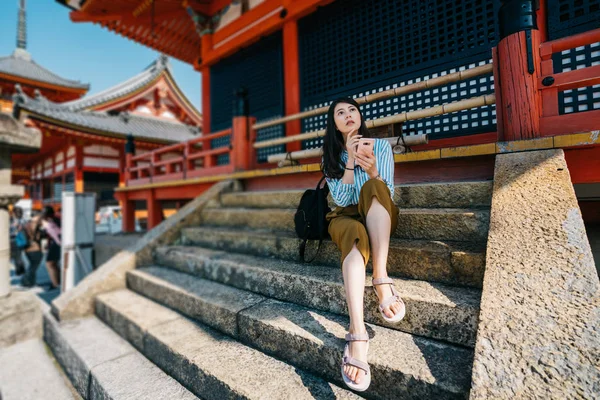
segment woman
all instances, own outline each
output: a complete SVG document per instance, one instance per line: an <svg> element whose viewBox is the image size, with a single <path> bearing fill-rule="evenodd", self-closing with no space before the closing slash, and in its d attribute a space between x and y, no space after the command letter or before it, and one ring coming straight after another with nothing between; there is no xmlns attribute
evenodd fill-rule
<svg viewBox="0 0 600 400"><path fill-rule="evenodd" d="M50 206L46 206L41 213L39 223L36 229L36 232L41 232L42 236L47 236L48 242L46 260L46 266L51 282L51 289L57 288L60 284L58 263L61 256L61 233L60 222L55 216L54 209Z"/></svg>
<svg viewBox="0 0 600 400"><path fill-rule="evenodd" d="M380 302L379 310L387 322L398 322L404 317L405 307L387 274L387 263L390 235L396 229L398 211L392 199L394 188L394 161L390 144L384 140L375 140L373 154L358 154L357 147L360 137L368 137L369 133L357 104L353 99L338 99L329 107L326 132L324 139L322 168L332 196L337 206L327 217L331 237L342 253L341 261L350 322L342 364L342 376L346 384L353 390L364 391L370 386L371 376L367 362L368 342L369 338L364 325L363 307L365 280L365 268L371 252L373 256L373 285Z"/></svg>
<svg viewBox="0 0 600 400"><path fill-rule="evenodd" d="M16 275L22 275L25 271L24 263L22 258L23 256L23 250L28 246L26 233L25 230L25 221L23 218L23 210L19 207L14 207L12 214L12 219L10 228L11 232L11 239L14 238L11 242L11 256L15 263Z"/></svg>

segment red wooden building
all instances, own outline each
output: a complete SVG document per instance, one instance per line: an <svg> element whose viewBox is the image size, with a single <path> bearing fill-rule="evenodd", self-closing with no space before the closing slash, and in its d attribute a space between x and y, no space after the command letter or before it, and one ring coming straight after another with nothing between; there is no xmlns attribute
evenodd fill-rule
<svg viewBox="0 0 600 400"><path fill-rule="evenodd" d="M42 147L36 155L17 155L13 156L14 178L17 182L27 180L29 196L33 199L35 209L47 203L59 208L63 191L96 192L98 205L116 204L113 194L115 188L124 183L124 150L129 134L133 139L139 155L176 142L188 141L199 135L202 117L181 91L174 80L167 57L162 55L139 74L113 87L82 99L61 103L54 102L38 93L33 99L21 91L15 96L14 114L29 125L37 127L43 134Z"/></svg>
<svg viewBox="0 0 600 400"><path fill-rule="evenodd" d="M319 156L313 150L321 146L318 131L324 127L323 107L339 96L353 96L365 103L364 112L372 127L401 122L405 135L428 134L430 144L414 147L415 153L396 155L397 183L452 180L492 179L495 155L509 149L564 148L586 218L598 218L583 204L600 196L600 144L596 130L600 128L600 30L596 29L600 15L597 6L588 1L563 2L548 0L533 2L534 12L519 16L521 8L503 11L506 21L499 23L501 1L478 2L326 0L214 0L210 1L130 0L61 0L72 9L71 18L74 22L89 22L191 64L201 73L202 91L203 137L155 152L127 157L125 186L116 192L125 207L125 229L131 231L135 200L148 202L150 228L160 222L164 200L193 198L218 180L234 177L242 180L247 190L312 186L317 181ZM302 165L276 168L276 155L288 152ZM237 112L232 111L236 91L245 99ZM165 152L178 153L178 157L165 160Z"/></svg>

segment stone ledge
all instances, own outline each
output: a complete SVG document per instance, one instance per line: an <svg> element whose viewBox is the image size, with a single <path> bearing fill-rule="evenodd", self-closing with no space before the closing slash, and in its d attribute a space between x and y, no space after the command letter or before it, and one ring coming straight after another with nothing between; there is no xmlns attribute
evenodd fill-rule
<svg viewBox="0 0 600 400"><path fill-rule="evenodd" d="M118 253L69 291L62 294L52 302L52 312L58 320L74 319L93 314L94 310L94 298L99 294L125 287L126 272L139 266L148 265L152 263L154 249L158 246L172 243L176 241L183 227L198 225L201 211L209 201L218 197L222 192L238 188L237 182L229 180L217 183L204 193L187 204L175 214L144 235L137 243Z"/></svg>
<svg viewBox="0 0 600 400"><path fill-rule="evenodd" d="M534 152L499 155L496 160L495 178L479 326L476 343L471 395L471 399L550 398L570 399L577 398L595 398L600 391L600 285L578 205L562 150L547 150Z"/></svg>
<svg viewBox="0 0 600 400"><path fill-rule="evenodd" d="M10 346L19 342L31 339L42 337L42 310L37 296L31 292L12 291L9 295L0 299L0 348Z"/></svg>

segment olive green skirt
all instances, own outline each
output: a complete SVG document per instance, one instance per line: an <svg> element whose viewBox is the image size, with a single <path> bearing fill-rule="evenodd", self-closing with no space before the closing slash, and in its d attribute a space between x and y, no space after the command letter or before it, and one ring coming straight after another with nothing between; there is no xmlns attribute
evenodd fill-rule
<svg viewBox="0 0 600 400"><path fill-rule="evenodd" d="M355 242L358 249L363 256L366 265L370 256L370 248L369 239L366 227L366 216L371 206L372 200L375 196L381 205L387 210L390 215L391 221L391 229L390 234L396 230L398 219L398 209L391 198L389 190L385 183L376 179L370 179L363 186L360 193L358 205L352 205L345 207L337 207L325 216L329 222L328 231L333 241L338 247L342 253L341 264L354 246Z"/></svg>

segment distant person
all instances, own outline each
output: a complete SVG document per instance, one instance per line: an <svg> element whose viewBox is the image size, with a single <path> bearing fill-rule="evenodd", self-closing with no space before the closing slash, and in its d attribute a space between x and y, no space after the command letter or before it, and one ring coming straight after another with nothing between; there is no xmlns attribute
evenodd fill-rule
<svg viewBox="0 0 600 400"><path fill-rule="evenodd" d="M25 272L24 263L22 259L22 253L25 248L28 247L28 237L25 231L25 221L23 218L23 210L19 207L14 207L11 217L10 234L11 232L11 256L15 263L16 274L21 275Z"/></svg>
<svg viewBox="0 0 600 400"><path fill-rule="evenodd" d="M51 290L60 286L60 273L58 265L61 255L61 233L60 222L58 218L56 218L54 210L51 206L45 206L41 214L40 219L35 230L37 237L41 239L47 239L46 254L46 266L51 282Z"/></svg>
<svg viewBox="0 0 600 400"><path fill-rule="evenodd" d="M36 227L41 217L38 214L25 224L25 233L27 234L29 241L29 246L22 251L22 258L25 268L25 272L21 280L22 286L29 287L35 286L36 280L37 270L42 260L43 256L40 242L36 241L35 232Z"/></svg>

